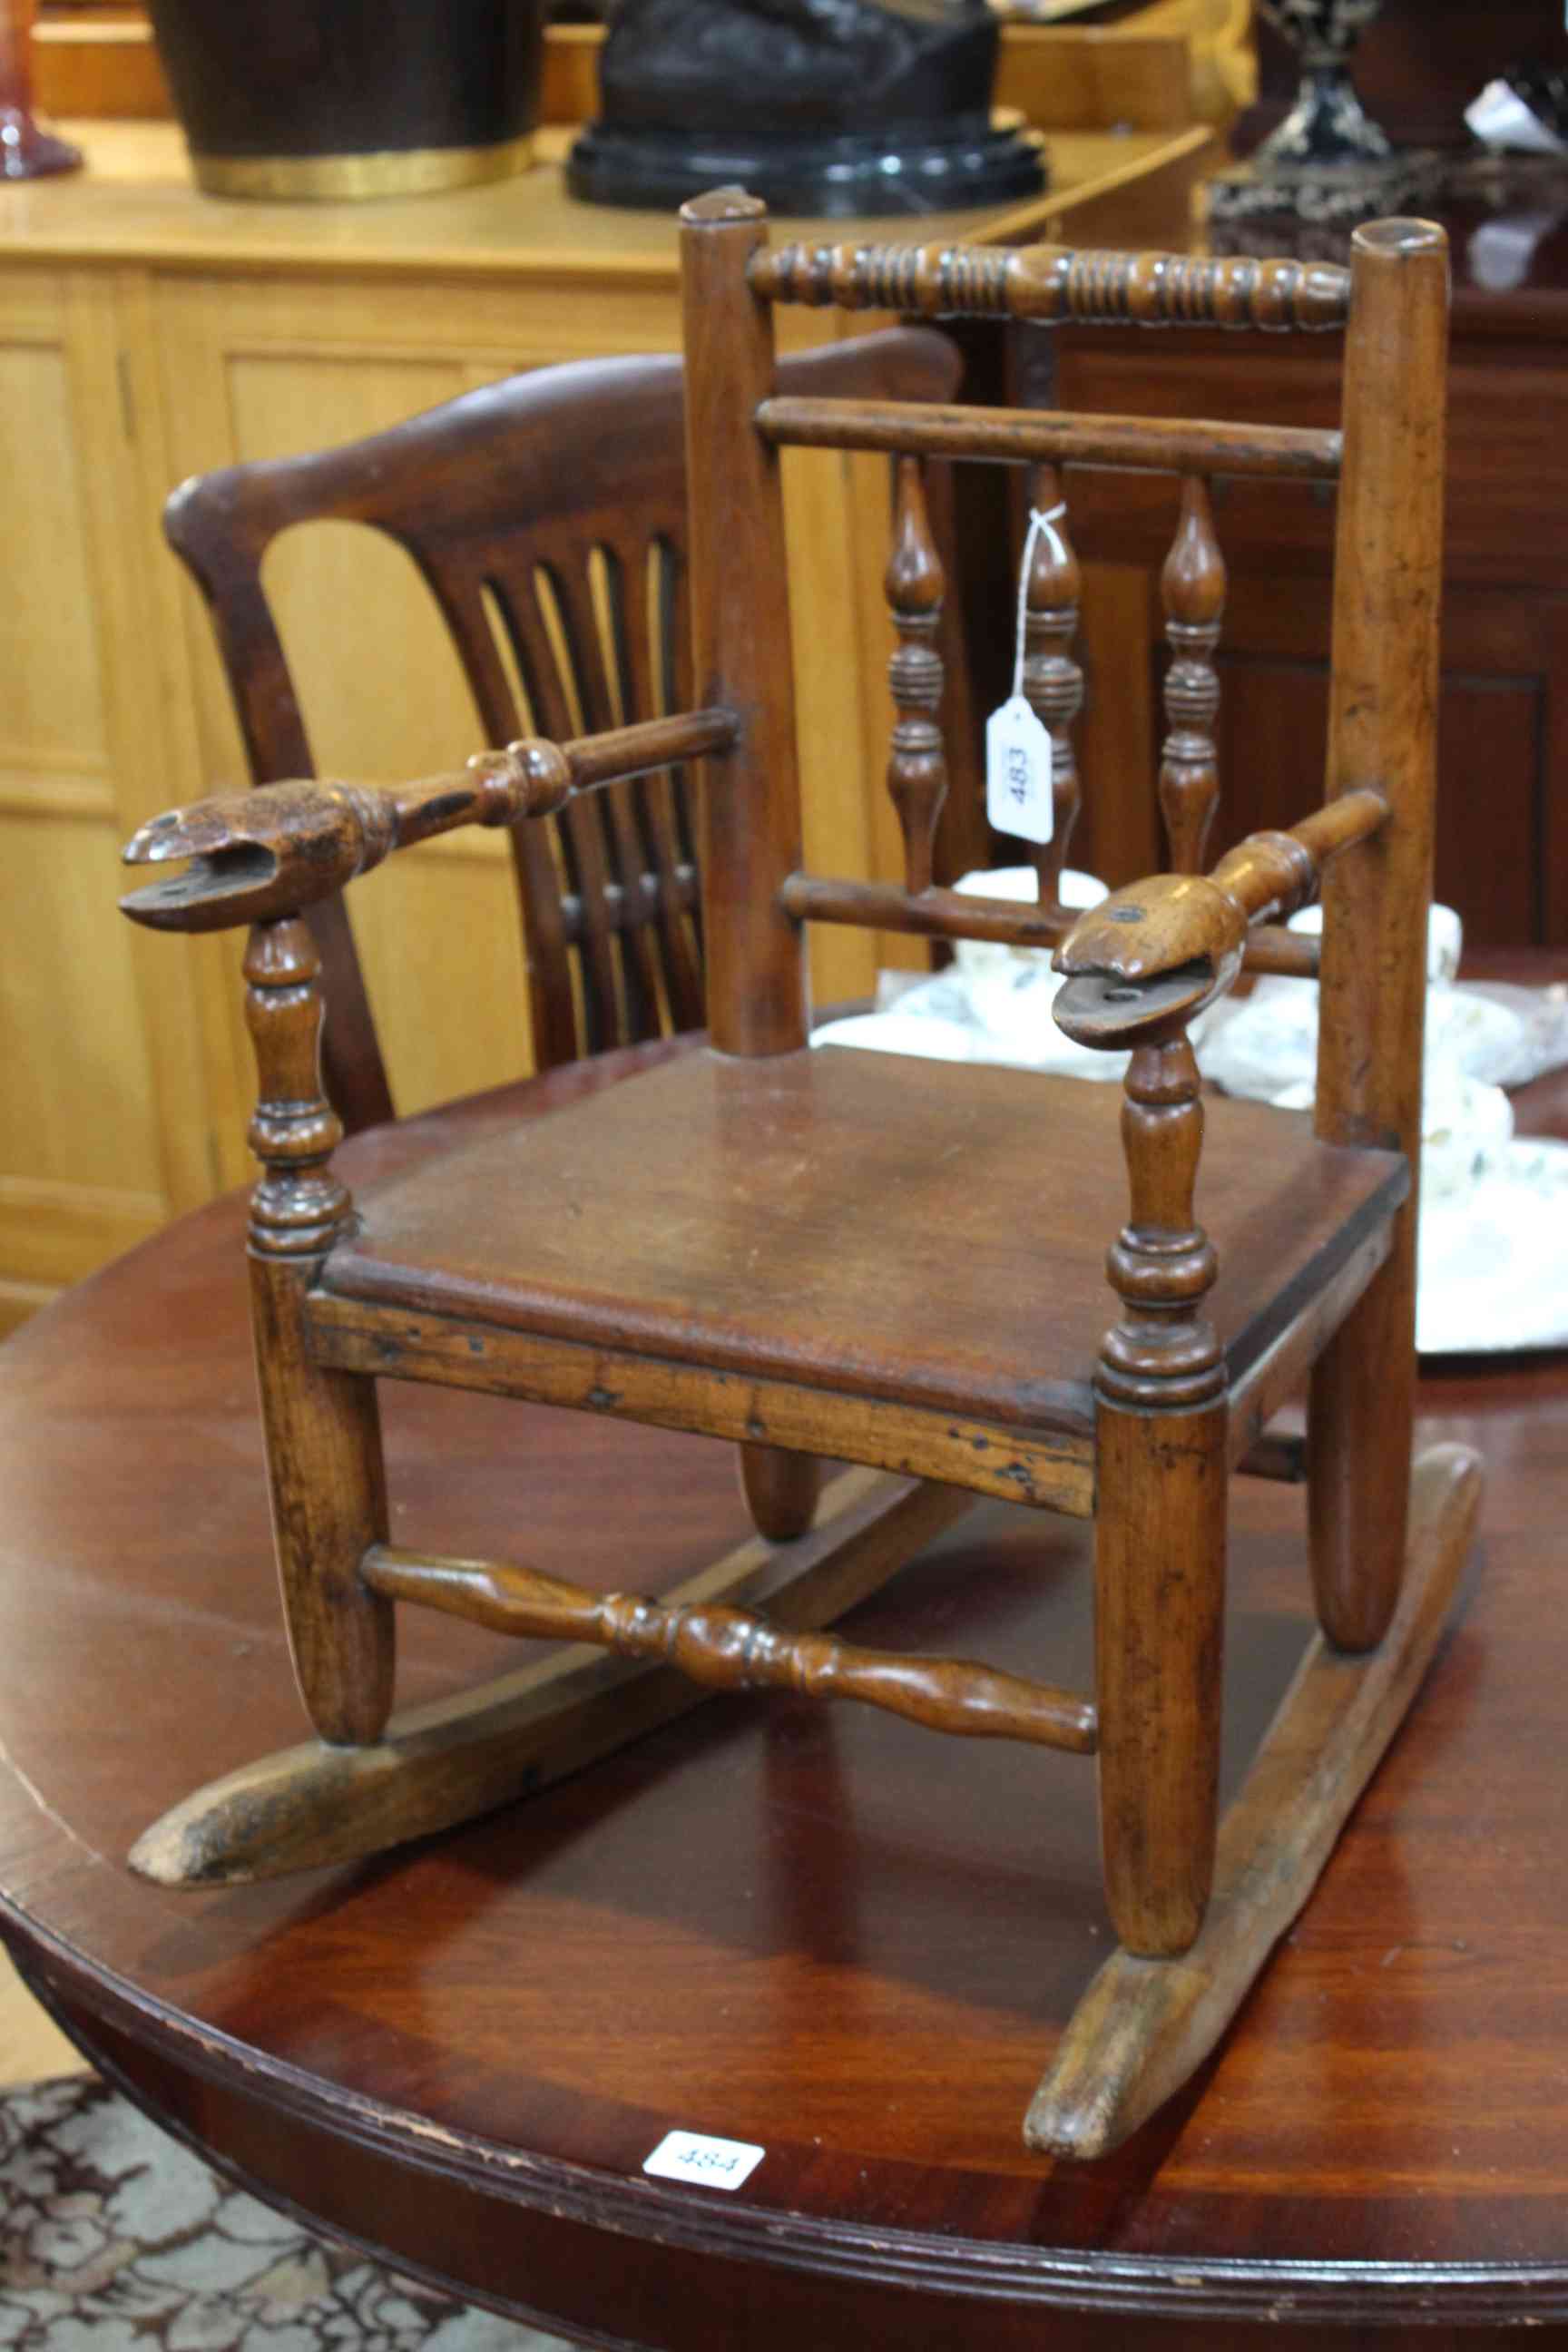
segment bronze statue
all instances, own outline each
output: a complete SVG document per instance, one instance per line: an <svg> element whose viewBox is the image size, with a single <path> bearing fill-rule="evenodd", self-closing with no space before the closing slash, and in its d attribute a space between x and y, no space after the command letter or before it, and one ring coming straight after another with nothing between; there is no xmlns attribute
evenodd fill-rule
<svg viewBox="0 0 1568 2352"><path fill-rule="evenodd" d="M1038 143L1013 129L994 128L990 111L1000 28L985 0L622 0L612 18L601 64L602 117L575 145L568 163L568 185L580 198L608 204L663 208L720 183L739 181L778 211L832 215L923 213L1028 195L1045 184Z"/></svg>

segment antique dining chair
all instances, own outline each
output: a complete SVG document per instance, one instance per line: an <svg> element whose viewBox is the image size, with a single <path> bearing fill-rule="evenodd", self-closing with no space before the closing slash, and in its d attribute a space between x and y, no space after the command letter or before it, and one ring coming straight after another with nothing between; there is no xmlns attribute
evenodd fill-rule
<svg viewBox="0 0 1568 2352"><path fill-rule="evenodd" d="M601 730L691 703L680 361L672 355L582 362L524 373L463 394L383 432L309 455L241 464L187 479L167 501L164 531L195 579L210 615L254 784L315 773L302 706L264 575L265 560L279 534L301 525L348 521L374 527L410 555L449 634L487 741ZM542 1069L702 1024L703 992L695 817L686 767L678 764L510 833L523 940L534 1066ZM337 894L310 911L333 1012L324 1045L328 1094L350 1134L392 1117L392 1088L346 911ZM783 380L804 394L941 399L954 391L960 361L944 338L897 329L786 359Z"/></svg>
<svg viewBox="0 0 1568 2352"><path fill-rule="evenodd" d="M696 708L583 738L520 740L450 775L388 791L308 782L169 813L135 836L133 862L192 861L125 900L137 920L186 930L252 922L246 968L261 1080L249 1263L279 1567L299 1681L321 1740L200 1790L146 1834L139 1865L185 1885L342 1857L447 1822L581 1763L669 1706L667 1663L715 1687L767 1685L872 1703L944 1733L1011 1738L1097 1756L1105 1888L1121 1946L1083 1998L1026 2117L1032 2147L1085 2157L1110 2148L1192 2074L1306 1895L1431 1656L1471 1527L1479 1473L1458 1446L1412 1458L1414 1244L1439 595L1447 260L1438 228L1392 221L1357 230L1350 267L1024 249L770 247L761 205L722 190L683 212ZM702 858L710 1045L350 1200L330 1164L337 1127L318 1090L319 968L300 911L405 843L464 823L532 822L677 758L704 761ZM1123 889L1076 922L1047 886L1035 907L961 895L931 884L930 835L942 790L934 632L943 588L920 487L932 459L1142 468L1180 478L1168 593L1182 665L1164 780L1180 869ZM659 1601L586 1591L542 1570L391 1546L375 1399L384 1379L439 1382L732 1438L749 1460L758 1539ZM1342 431L999 411L780 389L773 308L799 300L939 316L1345 331ZM897 636L890 781L908 845L905 887L806 873L802 863L780 450L891 451L902 462L888 583ZM1212 651L1222 577L1203 479L1215 473L1339 481L1332 669L1323 804L1195 871L1212 777ZM807 1049L803 928L813 920L1057 947L1059 1025L1081 1044L1131 1054L1120 1111L1112 1090L1017 1071ZM815 1630L879 1582L977 1494L1094 1520L1096 1660L1092 1692L1056 1689L989 1664L869 1652ZM1289 1456L1265 1423L1306 1390L1307 1557L1321 1629L1223 1823L1216 1800L1228 1477ZM1315 1118L1201 1097L1188 1024L1246 970L1314 970L1321 951L1278 924L1322 891L1321 1033ZM397 1601L621 1654L596 1682L572 1649L506 1713L492 1697L389 1726ZM1076 693L1061 617L1074 567L1065 535L1042 530L1029 564L1037 691L1062 715ZM853 1464L819 1496L821 1462Z"/></svg>

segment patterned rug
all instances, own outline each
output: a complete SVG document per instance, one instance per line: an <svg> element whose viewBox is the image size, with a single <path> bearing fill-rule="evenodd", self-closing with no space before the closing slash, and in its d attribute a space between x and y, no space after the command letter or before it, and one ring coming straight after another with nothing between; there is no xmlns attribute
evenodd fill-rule
<svg viewBox="0 0 1568 2352"><path fill-rule="evenodd" d="M560 2339L455 2302L311 2231L227 2184L97 2077L88 2075L28 2086L0 2096L0 2346L6 2352L568 2352Z"/></svg>

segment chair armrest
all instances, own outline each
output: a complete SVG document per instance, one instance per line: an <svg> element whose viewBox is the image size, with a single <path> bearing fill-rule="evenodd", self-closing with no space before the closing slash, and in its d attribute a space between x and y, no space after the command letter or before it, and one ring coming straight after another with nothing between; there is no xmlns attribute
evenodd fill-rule
<svg viewBox="0 0 1568 2352"><path fill-rule="evenodd" d="M157 816L135 834L122 854L128 865L151 865L189 859L189 866L126 895L120 906L132 919L154 929L197 932L291 916L330 897L397 849L466 825L500 825L554 813L576 794L664 768L677 761L727 751L735 740L738 721L728 710L712 709L653 720L558 745L536 738L478 755L460 772L387 788L312 780L284 782L206 800Z"/></svg>
<svg viewBox="0 0 1568 2352"><path fill-rule="evenodd" d="M1053 1004L1054 1018L1067 1035L1085 1046L1116 1050L1157 1044L1178 1034L1196 1014L1227 992L1241 970L1248 932L1256 925L1279 919L1317 899L1324 866L1333 856L1375 833L1390 814L1382 794L1363 789L1339 796L1287 833L1269 831L1254 835L1227 854L1209 877L1161 875L1119 889L1080 918L1057 951L1054 967L1068 976Z"/></svg>

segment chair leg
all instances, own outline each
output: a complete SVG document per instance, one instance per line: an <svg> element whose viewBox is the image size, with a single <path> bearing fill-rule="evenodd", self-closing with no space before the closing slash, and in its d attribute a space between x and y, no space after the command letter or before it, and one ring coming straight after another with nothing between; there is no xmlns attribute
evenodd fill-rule
<svg viewBox="0 0 1568 2352"><path fill-rule="evenodd" d="M1317 1612L1325 1638L1339 1650L1360 1654L1379 1645L1394 1613L1406 1558L1406 1518L1415 1416L1413 1335L1409 1285L1397 1260L1391 1260L1318 1359L1310 1383L1308 1427L1309 1520L1311 1566Z"/></svg>
<svg viewBox="0 0 1568 2352"><path fill-rule="evenodd" d="M1096 1633L1101 1837L1107 1898L1121 1943L1127 1952L1158 1959L1187 1950L1201 1928L1212 1881L1216 1826L1226 1521L1226 1413L1223 1402L1184 1411L1128 1411L1101 1397L1098 1423L1100 1500L1096 1528Z"/></svg>
<svg viewBox="0 0 1568 2352"><path fill-rule="evenodd" d="M362 1581L359 1566L368 1546L387 1540L386 1500L377 1406L372 1380L321 1368L310 1360L301 1308L314 1261L251 1255L253 1329L270 1483L274 1534L283 1605L296 1677L306 1709L321 1739L335 1745L365 1746L380 1739L392 1703L395 1657L394 1607Z"/></svg>
<svg viewBox="0 0 1568 2352"><path fill-rule="evenodd" d="M1349 1658L1321 1638L1312 1643L1221 1827L1214 1893L1200 1938L1177 1967L1117 1952L1104 1964L1071 2017L1025 2123L1026 2144L1043 2154L1085 2159L1105 2157L1186 2083L1216 2046L1277 1942L1303 1906L1343 1825L1414 1698L1443 1632L1474 1526L1480 1486L1479 1459L1467 1447L1443 1444L1423 1454L1411 1478L1406 1573L1387 1637L1367 1659Z"/></svg>
<svg viewBox="0 0 1568 2352"><path fill-rule="evenodd" d="M743 1443L739 1449L741 1483L756 1532L773 1542L790 1541L805 1534L813 1524L821 1488L823 1464L818 1456L759 1443Z"/></svg>

